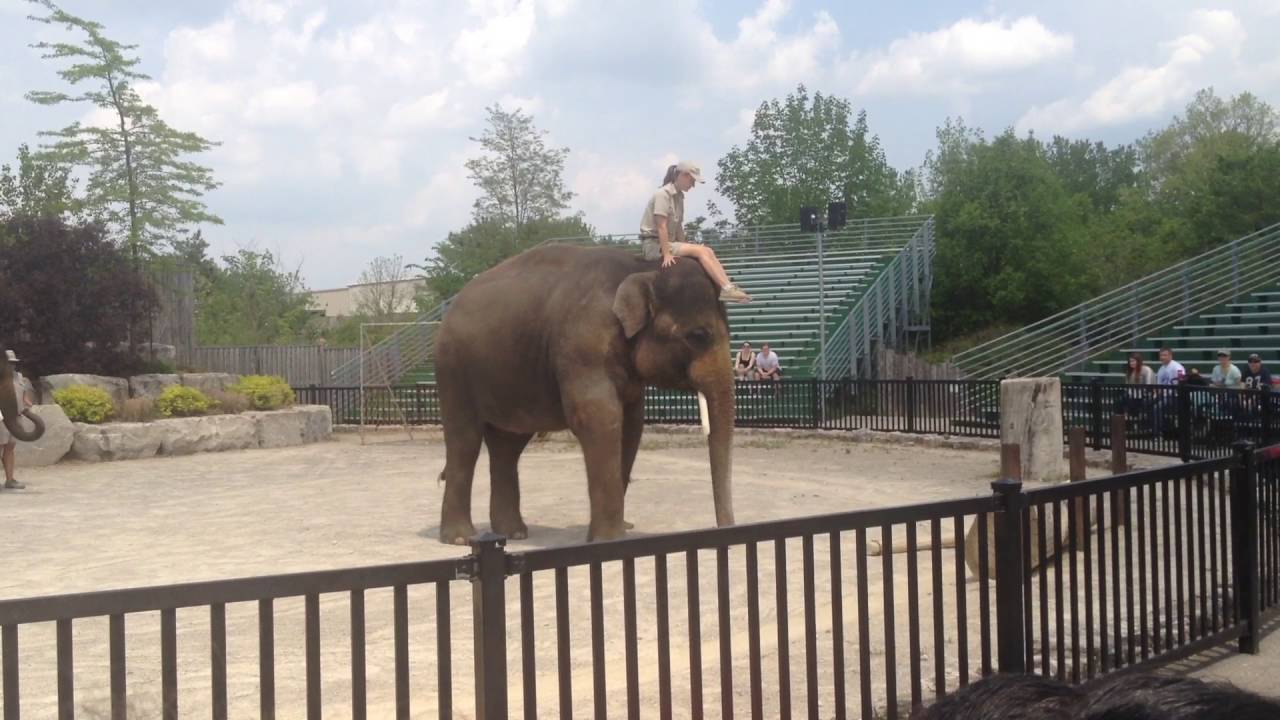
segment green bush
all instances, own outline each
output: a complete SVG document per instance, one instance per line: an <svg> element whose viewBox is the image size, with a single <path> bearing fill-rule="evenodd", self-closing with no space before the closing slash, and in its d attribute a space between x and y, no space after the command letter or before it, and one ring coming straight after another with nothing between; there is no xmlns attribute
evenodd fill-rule
<svg viewBox="0 0 1280 720"><path fill-rule="evenodd" d="M252 408L256 410L274 410L293 405L295 398L293 390L284 378L276 376L251 375L244 377L229 389L233 392L246 396L249 400Z"/></svg>
<svg viewBox="0 0 1280 720"><path fill-rule="evenodd" d="M54 402L61 407L71 421L96 424L104 422L114 414L115 410L113 402L109 394L100 388L83 385L75 385L53 391Z"/></svg>
<svg viewBox="0 0 1280 720"><path fill-rule="evenodd" d="M216 404L210 398L197 389L189 387L173 385L166 388L155 402L155 406L162 417L182 417L206 414Z"/></svg>

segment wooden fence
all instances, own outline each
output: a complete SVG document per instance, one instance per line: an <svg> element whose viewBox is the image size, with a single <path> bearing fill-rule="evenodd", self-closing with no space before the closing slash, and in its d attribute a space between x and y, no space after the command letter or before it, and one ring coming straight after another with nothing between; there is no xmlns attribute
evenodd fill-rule
<svg viewBox="0 0 1280 720"><path fill-rule="evenodd" d="M194 308L194 275L189 269L155 271L148 278L157 298L157 306L149 325L149 337L144 339L151 343L174 346L177 362L188 363L195 347Z"/></svg>
<svg viewBox="0 0 1280 720"><path fill-rule="evenodd" d="M876 377L880 379L904 379L908 377L921 380L958 380L965 379L964 371L950 363L931 364L915 354L897 352L891 349L883 348L877 351L875 360L877 373Z"/></svg>
<svg viewBox="0 0 1280 720"><path fill-rule="evenodd" d="M359 349L351 347L333 348L317 345L295 345L291 346L215 346L194 348L188 364L202 371L242 374L262 374L283 376L292 386L328 385L330 372L344 363L354 360L359 357Z"/></svg>

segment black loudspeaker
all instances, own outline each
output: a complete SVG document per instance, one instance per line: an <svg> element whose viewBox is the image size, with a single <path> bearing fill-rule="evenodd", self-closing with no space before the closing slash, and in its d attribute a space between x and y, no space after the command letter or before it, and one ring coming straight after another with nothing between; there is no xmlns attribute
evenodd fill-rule
<svg viewBox="0 0 1280 720"><path fill-rule="evenodd" d="M805 206L800 207L800 225L802 232L819 232L819 210L817 207Z"/></svg>
<svg viewBox="0 0 1280 720"><path fill-rule="evenodd" d="M828 205L828 227L833 230L843 228L847 223L847 205L843 202L833 202Z"/></svg>

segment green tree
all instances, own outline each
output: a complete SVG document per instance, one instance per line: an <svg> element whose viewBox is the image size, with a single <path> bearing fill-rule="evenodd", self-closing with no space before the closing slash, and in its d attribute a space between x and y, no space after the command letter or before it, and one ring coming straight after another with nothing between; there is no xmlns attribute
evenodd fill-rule
<svg viewBox="0 0 1280 720"><path fill-rule="evenodd" d="M414 278L402 256L398 255L380 256L373 259L360 276L356 306L357 313L374 321L384 321L406 312L408 307L412 307L415 292L408 282Z"/></svg>
<svg viewBox="0 0 1280 720"><path fill-rule="evenodd" d="M825 206L830 201L846 201L850 218L898 214L912 210L915 204L915 179L912 173L900 174L888 165L878 137L870 132L865 110L854 115L850 101L818 92L811 95L802 84L784 99L766 101L757 109L747 144L734 147L718 161L716 180L718 191L730 201L737 221L744 224L796 223L803 205Z"/></svg>
<svg viewBox="0 0 1280 720"><path fill-rule="evenodd" d="M312 317L311 296L302 282L299 268L291 271L283 269L271 252L242 249L235 254L222 257L222 264L213 280L196 300L196 340L203 345L252 345L294 342L309 337Z"/></svg>
<svg viewBox="0 0 1280 720"><path fill-rule="evenodd" d="M511 227L503 222L491 220L478 220L459 231L453 232L434 248L434 255L422 266L427 288L436 298L448 298L457 293L471 278L510 257L551 239L564 238L586 238L594 235L594 229L578 216L558 219L540 219L524 224L514 236Z"/></svg>
<svg viewBox="0 0 1280 720"><path fill-rule="evenodd" d="M1040 143L1033 138L1017 138L1010 129L991 142L971 142L960 156L952 155L936 201L938 242L934 274L934 326L943 340L976 331L995 324L1027 324L1081 300L1089 289L1082 277L1087 260L1081 246L1084 228L1080 210L1045 158Z"/></svg>
<svg viewBox="0 0 1280 720"><path fill-rule="evenodd" d="M207 151L216 145L194 133L177 131L164 122L153 107L141 101L134 84L148 77L137 70L140 59L131 54L137 45L126 45L105 36L101 24L66 13L50 0L32 0L48 12L31 18L43 24L57 26L83 37L80 42L41 42L33 44L49 60L70 62L57 75L71 86L88 85L79 95L60 91L31 91L26 98L40 105L88 104L110 112L111 126L87 126L78 121L59 130L41 133L50 139L40 155L59 164L86 170L84 203L92 216L103 218L122 235L132 256L154 250L172 239L179 230L202 223L222 223L204 204L201 197L218 186L210 169L186 158Z"/></svg>
<svg viewBox="0 0 1280 720"><path fill-rule="evenodd" d="M569 152L568 148L548 148L544 139L547 133L536 128L532 117L520 110L508 111L496 104L487 109L487 125L480 137L470 139L480 144L485 154L465 162L469 177L483 193L474 204L474 214L476 222L497 223L513 228L513 235L520 235L520 228L533 221L557 217L566 209L574 194L565 187L563 179L564 162Z"/></svg>
<svg viewBox="0 0 1280 720"><path fill-rule="evenodd" d="M27 145L19 146L16 172L8 163L0 167L0 220L13 217L69 217L73 208L75 180L71 177L69 168L52 163L31 153Z"/></svg>
<svg viewBox="0 0 1280 720"><path fill-rule="evenodd" d="M1081 139L1073 140L1056 135L1045 147L1046 160L1067 191L1084 202L1091 213L1106 213L1117 209L1123 192L1139 186L1141 178L1136 147L1124 144L1110 149L1104 143Z"/></svg>

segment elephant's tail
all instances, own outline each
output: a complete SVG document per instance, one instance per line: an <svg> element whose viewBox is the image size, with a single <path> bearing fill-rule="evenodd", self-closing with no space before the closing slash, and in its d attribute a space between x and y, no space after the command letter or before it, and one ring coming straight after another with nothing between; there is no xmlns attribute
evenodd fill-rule
<svg viewBox="0 0 1280 720"><path fill-rule="evenodd" d="M437 478L437 483L438 485L444 482L445 478L445 472L443 469L439 474Z"/></svg>

